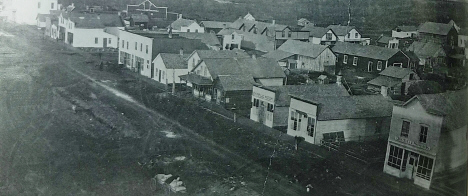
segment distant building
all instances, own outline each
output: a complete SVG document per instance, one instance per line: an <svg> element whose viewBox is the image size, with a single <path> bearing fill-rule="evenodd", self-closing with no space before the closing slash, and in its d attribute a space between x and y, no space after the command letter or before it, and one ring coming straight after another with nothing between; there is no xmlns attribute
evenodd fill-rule
<svg viewBox="0 0 468 196"><path fill-rule="evenodd" d="M167 19L171 18L168 15L167 7L159 7L154 4L149 0L145 0L140 3L141 4L131 5L127 5L126 13L130 16L134 14L142 14L147 15L150 19L157 18L163 19ZM175 17L174 20L176 19Z"/></svg>
<svg viewBox="0 0 468 196"><path fill-rule="evenodd" d="M220 32L223 29L231 27L232 22L228 22L210 21L201 21L200 24L200 26L204 27L206 33L212 33L216 34Z"/></svg>
<svg viewBox="0 0 468 196"><path fill-rule="evenodd" d="M456 46L456 44L458 37L458 32L453 24L438 23L432 22L426 22L422 24L418 27L418 29L419 37L422 42L433 42L438 44L442 44L444 46Z"/></svg>
<svg viewBox="0 0 468 196"><path fill-rule="evenodd" d="M250 119L254 121L259 122L271 128L286 129L288 124L289 107L290 105L291 99L289 94L304 94L312 96L322 97L345 96L349 96L349 94L345 88L340 84L311 84L309 85L296 85L274 86L263 86L257 85L253 87L252 98L252 107L250 111Z"/></svg>
<svg viewBox="0 0 468 196"><path fill-rule="evenodd" d="M327 28L310 26L305 26L307 27L302 28L302 31L308 31L310 36L309 41L314 44L330 45L334 45L339 39L332 29Z"/></svg>
<svg viewBox="0 0 468 196"><path fill-rule="evenodd" d="M278 48L285 42L288 40L308 41L309 41L309 33L308 31L300 30L294 30L288 27L287 27L282 30L278 31L275 32L275 47Z"/></svg>
<svg viewBox="0 0 468 196"><path fill-rule="evenodd" d="M297 22L297 25L302 27L309 26L314 26L314 24L308 20L304 18L300 18Z"/></svg>
<svg viewBox="0 0 468 196"><path fill-rule="evenodd" d="M189 32L200 33L204 33L204 28L199 25L196 21L182 18L181 16L180 18L175 21L169 26L167 27L168 31L171 31L175 33L178 32Z"/></svg>
<svg viewBox="0 0 468 196"><path fill-rule="evenodd" d="M389 130L392 113L392 104L391 100L380 95L343 96L333 97L321 97L306 95L307 94L299 95L291 94L291 99L289 111L287 135L303 137L307 142L319 145L332 143L337 144L342 142L386 138Z"/></svg>
<svg viewBox="0 0 468 196"><path fill-rule="evenodd" d="M384 36L382 35L377 39L376 44L377 46L389 48L395 49L399 49L400 45L399 42L400 42L397 38L393 37Z"/></svg>
<svg viewBox="0 0 468 196"><path fill-rule="evenodd" d="M445 176L449 173L454 172L463 174L466 169L467 155L467 125L466 118L467 114L466 99L466 90L436 94L417 95L403 104L393 106L393 110L385 162L383 172L401 178L407 178L414 181L416 185L429 189L432 183L437 176Z"/></svg>
<svg viewBox="0 0 468 196"><path fill-rule="evenodd" d="M58 0L14 0L8 1L8 0L4 2L5 9L3 11L6 16L8 20L16 23L32 25L36 25L37 23L38 14L50 14L50 10L58 10Z"/></svg>
<svg viewBox="0 0 468 196"><path fill-rule="evenodd" d="M128 21L130 27L136 27L141 30L150 28L149 27L149 18L147 15L143 14L131 14L130 17L125 19L127 21Z"/></svg>
<svg viewBox="0 0 468 196"><path fill-rule="evenodd" d="M237 49L241 49L241 45L243 38L243 36L239 30L237 30L230 28L225 28L218 32L218 35L222 37L222 50L228 50Z"/></svg>
<svg viewBox="0 0 468 196"><path fill-rule="evenodd" d="M407 92L409 85L407 85L408 82L414 80L418 80L419 78L415 72L408 68L403 68L399 67L391 66L379 73L379 76L367 82L368 86L368 89L373 91L380 92L383 96L396 95L403 95L407 94Z"/></svg>
<svg viewBox="0 0 468 196"><path fill-rule="evenodd" d="M364 72L374 73L378 73L388 67L391 66L403 67L404 68L414 67L416 62L411 58L401 51L397 49L386 48L370 45L363 46L363 45L347 43L337 42L335 46L332 47L332 51L337 55L337 69L342 69L346 67L351 68Z"/></svg>
<svg viewBox="0 0 468 196"><path fill-rule="evenodd" d="M393 29L392 30L392 37L395 38L416 38L418 35L418 28L415 26L398 26Z"/></svg>
<svg viewBox="0 0 468 196"><path fill-rule="evenodd" d="M419 64L422 70L422 71L430 73L434 72L435 69L438 69L438 67L446 67L447 65L447 57L448 57L442 45L443 44L432 42L425 42L415 41L409 46L407 50L410 51L414 52L419 59Z"/></svg>
<svg viewBox="0 0 468 196"><path fill-rule="evenodd" d="M344 42L357 43L363 45L369 45L370 43L370 38L363 38L361 35L354 26L331 25L330 25L329 26L325 28L330 29L338 36L338 41L340 42Z"/></svg>
<svg viewBox="0 0 468 196"><path fill-rule="evenodd" d="M327 72L331 74L335 74L335 63L336 57L334 53L330 49L328 46L321 45L304 42L293 40L288 40L276 50L287 52L285 53L294 54L295 65L296 65L295 69L300 69L313 71L320 72ZM282 52L273 52L270 54L266 54L265 56L279 59L273 55ZM289 67L292 68L290 61Z"/></svg>
<svg viewBox="0 0 468 196"><path fill-rule="evenodd" d="M118 48L118 38L114 35L105 32L106 27L107 28L124 29L124 25L121 17L116 14L99 14L81 13L77 13L73 12L69 13L62 12L59 17L58 26L59 24L59 39L75 47L104 48Z"/></svg>

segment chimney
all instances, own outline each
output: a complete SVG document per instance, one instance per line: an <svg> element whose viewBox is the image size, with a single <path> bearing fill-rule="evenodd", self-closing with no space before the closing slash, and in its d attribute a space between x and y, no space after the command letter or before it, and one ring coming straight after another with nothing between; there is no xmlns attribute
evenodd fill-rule
<svg viewBox="0 0 468 196"><path fill-rule="evenodd" d="M272 20L272 25L275 25L275 20Z"/></svg>
<svg viewBox="0 0 468 196"><path fill-rule="evenodd" d="M337 75L336 77L336 81L337 85L340 85L341 87L342 83L342 76L341 75Z"/></svg>
<svg viewBox="0 0 468 196"><path fill-rule="evenodd" d="M183 48L180 48L179 52L180 56L183 56L184 52Z"/></svg>

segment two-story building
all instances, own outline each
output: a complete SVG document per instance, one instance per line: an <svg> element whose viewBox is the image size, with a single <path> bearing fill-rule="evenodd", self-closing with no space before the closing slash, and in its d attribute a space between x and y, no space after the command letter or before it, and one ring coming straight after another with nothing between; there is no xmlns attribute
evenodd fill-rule
<svg viewBox="0 0 468 196"><path fill-rule="evenodd" d="M308 31L309 33L309 41L314 44L330 45L334 45L338 40L338 36L334 33L332 29L325 28L321 27L309 26L305 26L307 27L302 28L302 31Z"/></svg>
<svg viewBox="0 0 468 196"><path fill-rule="evenodd" d="M329 25L329 26L325 28L330 29L338 36L338 41L340 42L344 42L357 43L363 45L369 45L370 43L370 38L363 38L361 34L357 31L356 27L352 26L333 25Z"/></svg>
<svg viewBox="0 0 468 196"><path fill-rule="evenodd" d="M241 44L243 39L243 35L241 31L239 30L234 29L230 28L224 28L217 33L217 35L221 37L222 41L222 50L226 50L241 49Z"/></svg>
<svg viewBox="0 0 468 196"><path fill-rule="evenodd" d="M282 44L288 40L292 39L293 40L304 41L308 41L309 39L309 33L308 31L300 30L294 30L289 27L287 27L280 31L276 31L275 34L275 48L279 48Z"/></svg>
<svg viewBox="0 0 468 196"><path fill-rule="evenodd" d="M363 45L349 43L343 42L338 42L332 47L332 51L337 55L337 69L353 68L362 72L367 72L376 74L390 66L396 66L405 68L412 67L415 62L408 56L400 50L396 49L382 47L370 45L363 46Z"/></svg>
<svg viewBox="0 0 468 196"><path fill-rule="evenodd" d="M303 137L307 142L318 145L332 143L339 144L340 142L364 140L369 140L381 138L386 138L389 130L393 104L391 100L381 95L340 96L332 97L320 97L303 94L297 95L291 94L291 99L289 111L287 135Z"/></svg>
<svg viewBox="0 0 468 196"><path fill-rule="evenodd" d="M250 112L250 119L254 121L259 122L269 127L282 130L287 128L289 111L289 105L291 101L290 94L305 94L311 96L329 97L344 96L349 96L349 94L345 88L340 84L311 84L307 85L295 85L273 86L268 86L254 85L252 93L252 106Z"/></svg>
<svg viewBox="0 0 468 196"><path fill-rule="evenodd" d="M407 178L413 180L416 185L429 189L435 177L439 175L444 175L459 168L466 169L467 155L467 123L466 118L467 114L466 99L467 101L466 89L458 91L435 94L428 94L418 95L401 105L397 105L393 106L393 110L386 155L383 172L401 178Z"/></svg>
<svg viewBox="0 0 468 196"><path fill-rule="evenodd" d="M163 32L161 33L149 33L145 31L136 31L132 32L121 30L120 32L119 63L132 70L152 79L159 80L159 74L157 79L153 61L159 53L170 53L174 54L185 53L189 54L198 49L208 49L208 46L198 39L190 39L182 37L177 34L171 34Z"/></svg>
<svg viewBox="0 0 468 196"><path fill-rule="evenodd" d="M447 23L449 24L441 23L430 22L426 22L422 24L418 27L418 29L419 39L423 42L433 42L438 44L442 44L444 46L449 46L453 47L457 45L458 33L458 32L453 24Z"/></svg>
<svg viewBox="0 0 468 196"><path fill-rule="evenodd" d="M376 45L382 47L392 48L395 49L399 49L400 45L400 40L394 37L390 37L382 35L376 41Z"/></svg>
<svg viewBox="0 0 468 196"><path fill-rule="evenodd" d="M415 26L409 26L401 25L403 26L398 26L393 29L392 30L392 37L395 38L400 38L398 39L407 38L414 38L418 37L418 28Z"/></svg>
<svg viewBox="0 0 468 196"><path fill-rule="evenodd" d="M427 42L415 41L409 46L407 50L410 51L414 52L414 53L419 59L419 66L422 71L430 73L434 72L434 70L436 70L441 67L446 67L447 63L447 55L444 48L443 48L442 44L433 42Z"/></svg>
<svg viewBox="0 0 468 196"><path fill-rule="evenodd" d="M124 26L122 18L116 14L102 14L80 13L71 12L67 13L60 13L58 24L59 26L59 39L63 40L64 42L73 46L73 47L96 48L118 48L118 37L105 31L106 28L113 28L123 30Z"/></svg>
<svg viewBox="0 0 468 196"><path fill-rule="evenodd" d="M335 54L331 51L329 47L325 45L314 44L295 40L289 40L282 44L277 50L286 52L287 53L294 54L295 58L296 69L306 70L320 72L327 72L331 74L335 74L335 62L336 58ZM273 54L266 54L266 56L270 56Z"/></svg>
<svg viewBox="0 0 468 196"><path fill-rule="evenodd" d="M408 89L409 85L407 85L408 82L414 80L420 80L416 73L409 68L403 68L394 66L390 66L384 70L379 73L379 76L367 82L368 86L368 89L372 91L379 92L384 96L395 95L403 95L407 94Z"/></svg>

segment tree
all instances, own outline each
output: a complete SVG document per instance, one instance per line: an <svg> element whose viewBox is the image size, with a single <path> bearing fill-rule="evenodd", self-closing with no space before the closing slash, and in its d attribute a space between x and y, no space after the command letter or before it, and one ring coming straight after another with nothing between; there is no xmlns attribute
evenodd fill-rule
<svg viewBox="0 0 468 196"><path fill-rule="evenodd" d="M410 85L408 88L408 95L412 97L416 95L423 94L431 94L440 93L444 92L444 89L438 82L425 80L420 80L422 81L416 81L410 84Z"/></svg>

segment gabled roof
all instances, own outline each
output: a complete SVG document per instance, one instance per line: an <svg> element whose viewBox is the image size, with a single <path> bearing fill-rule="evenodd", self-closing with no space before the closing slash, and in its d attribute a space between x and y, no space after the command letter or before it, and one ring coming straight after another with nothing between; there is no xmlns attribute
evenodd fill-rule
<svg viewBox="0 0 468 196"><path fill-rule="evenodd" d="M206 28L212 28L219 29L226 28L231 26L232 22L227 22L211 21L202 21L200 22L201 26L202 26Z"/></svg>
<svg viewBox="0 0 468 196"><path fill-rule="evenodd" d="M275 59L273 60L279 61L284 59L295 55L295 54L288 52L280 50L274 50L274 51L264 54L263 57L270 58Z"/></svg>
<svg viewBox="0 0 468 196"><path fill-rule="evenodd" d="M410 32L417 31L418 29L418 27L414 26L409 26L401 25L403 26L398 26L393 30L399 30L403 32Z"/></svg>
<svg viewBox="0 0 468 196"><path fill-rule="evenodd" d="M409 103L417 99L428 113L440 116L444 116L444 126L450 130L456 129L466 125L467 109L467 93L466 88L462 90L454 91L449 91L444 93L434 94L425 94L417 95L405 103L403 106L405 106Z"/></svg>
<svg viewBox="0 0 468 196"><path fill-rule="evenodd" d="M389 66L379 73L379 75L386 76L399 79L403 79L405 77L410 74L414 74L414 72L408 68L404 68L393 66Z"/></svg>
<svg viewBox="0 0 468 196"><path fill-rule="evenodd" d="M178 53L182 48L184 53L189 54L196 50L205 50L209 49L207 45L198 39L189 39L182 37L177 34L173 34L173 38L168 38L168 33L164 32L165 33L145 33L147 32L138 33L132 32L135 34L147 37L153 39L152 48L152 56L153 60L159 53Z"/></svg>
<svg viewBox="0 0 468 196"><path fill-rule="evenodd" d="M414 41L408 48L408 50L413 52L421 59L425 59L429 57L437 57L441 56L445 58L446 54L441 44L434 43L432 42L426 42Z"/></svg>
<svg viewBox="0 0 468 196"><path fill-rule="evenodd" d="M183 32L178 34L180 35L178 36L184 37L190 39L196 39L200 40L204 43L210 46L221 46L221 44L219 40L216 36L216 35L209 33L197 33Z"/></svg>
<svg viewBox="0 0 468 196"><path fill-rule="evenodd" d="M320 38L324 36L330 29L322 27L308 26L305 27L300 30L305 31L309 31L310 37L316 37Z"/></svg>
<svg viewBox="0 0 468 196"><path fill-rule="evenodd" d="M192 53L194 53L196 52L200 58L201 60L209 58L211 59L226 58L250 58L250 56L248 54L241 50L221 50L217 51L213 50L197 50Z"/></svg>
<svg viewBox="0 0 468 196"><path fill-rule="evenodd" d="M209 59L203 59L192 71L194 70L200 65L204 63L210 74L213 79L217 78L220 75L248 75L248 72L244 72L238 65L236 60L233 58L227 58L211 59L207 58Z"/></svg>
<svg viewBox="0 0 468 196"><path fill-rule="evenodd" d="M318 105L317 119L322 121L331 120L354 119L372 118L383 117L392 117L393 104L390 99L386 98L381 95L364 95L352 96L330 97L319 97L301 96L293 95L293 97L303 101L312 103Z"/></svg>
<svg viewBox="0 0 468 196"><path fill-rule="evenodd" d="M224 91L251 91L253 86L255 82L251 76L245 75L219 75L216 80L222 87Z"/></svg>
<svg viewBox="0 0 468 196"><path fill-rule="evenodd" d="M306 42L303 42L295 40L287 40L286 42L281 45L278 49L286 52L297 54L314 58L317 58L324 50L328 48L328 46L315 44L310 43Z"/></svg>
<svg viewBox="0 0 468 196"><path fill-rule="evenodd" d="M232 28L225 28L221 30L216 34L221 35L230 35L235 32L239 34L243 34L244 33L239 30Z"/></svg>
<svg viewBox="0 0 468 196"><path fill-rule="evenodd" d="M344 36L348 34L352 29L356 29L355 28L354 26L350 26L334 25L330 25L326 28L331 29L332 29L335 34L339 36Z"/></svg>
<svg viewBox="0 0 468 196"><path fill-rule="evenodd" d="M447 35L452 28L454 28L454 26L450 24L439 23L431 22L425 22L418 27L418 31L421 33L426 33L440 35Z"/></svg>
<svg viewBox="0 0 468 196"><path fill-rule="evenodd" d="M116 14L97 14L81 13L77 13L71 12L73 13L64 14L64 17L68 17L68 19L75 23L75 27L77 28L92 29L110 27L124 27L124 26L123 22L120 16Z"/></svg>
<svg viewBox="0 0 468 196"><path fill-rule="evenodd" d="M363 45L345 42L337 42L331 49L333 52L343 54L352 55L354 56L365 57L373 59L383 60L387 60L399 52L401 50L369 45L363 46Z"/></svg>
<svg viewBox="0 0 468 196"><path fill-rule="evenodd" d="M160 53L159 55L164 63L165 67L168 69L187 69L188 67L187 61L185 59L183 55L178 54L164 53Z"/></svg>
<svg viewBox="0 0 468 196"><path fill-rule="evenodd" d="M254 78L258 79L259 78L286 78L286 76L284 72L279 65L278 62L270 58L258 57L254 59L252 58L237 58L237 60L236 60L241 68L242 69L251 74Z"/></svg>
<svg viewBox="0 0 468 196"><path fill-rule="evenodd" d="M258 86L261 88L275 92L275 105L279 107L288 106L290 105L290 94L297 95L306 95L312 97L316 96L319 97L326 97L349 96L348 91L342 85L332 84L309 84L307 85L295 85L273 86Z"/></svg>
<svg viewBox="0 0 468 196"><path fill-rule="evenodd" d="M378 86L392 87L394 86L402 83L402 80L397 78L386 76L381 75L373 79L366 83L368 84Z"/></svg>
<svg viewBox="0 0 468 196"><path fill-rule="evenodd" d="M148 15L144 14L132 14L131 17L132 18L134 22L149 22L149 18Z"/></svg>
<svg viewBox="0 0 468 196"><path fill-rule="evenodd" d="M389 41L394 39L393 37L385 36L381 36L377 41L378 43L387 44L389 43Z"/></svg>
<svg viewBox="0 0 468 196"><path fill-rule="evenodd" d="M182 26L183 27L187 27L196 22L193 20L186 19L180 18L170 24L170 26L175 30L179 30L180 32Z"/></svg>

